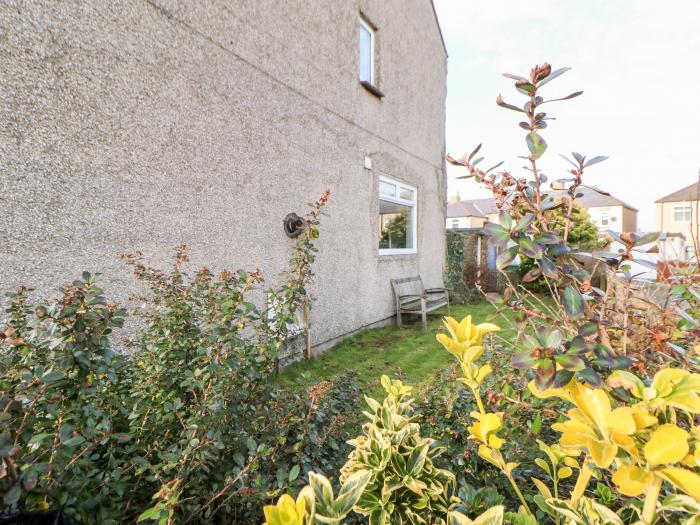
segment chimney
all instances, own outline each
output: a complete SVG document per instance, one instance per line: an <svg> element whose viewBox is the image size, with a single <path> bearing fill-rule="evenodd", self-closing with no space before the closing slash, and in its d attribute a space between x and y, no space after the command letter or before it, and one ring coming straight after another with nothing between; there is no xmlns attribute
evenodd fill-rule
<svg viewBox="0 0 700 525"><path fill-rule="evenodd" d="M453 204L457 203L461 201L461 197L460 197L459 193L452 195L449 200L450 203Z"/></svg>

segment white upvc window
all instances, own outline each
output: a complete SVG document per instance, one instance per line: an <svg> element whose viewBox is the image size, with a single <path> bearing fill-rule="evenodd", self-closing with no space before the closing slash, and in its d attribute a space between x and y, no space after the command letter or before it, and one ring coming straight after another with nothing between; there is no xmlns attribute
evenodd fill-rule
<svg viewBox="0 0 700 525"><path fill-rule="evenodd" d="M452 219L451 221L451 225L452 229L458 229L459 227L459 219Z"/></svg>
<svg viewBox="0 0 700 525"><path fill-rule="evenodd" d="M610 215L608 211L607 210L602 212L600 217L601 219L601 224L602 226L606 226L609 224L610 220Z"/></svg>
<svg viewBox="0 0 700 525"><path fill-rule="evenodd" d="M416 253L417 235L417 215L416 211L417 199L417 191L415 187L403 183L380 175L379 180L379 255L395 255Z"/></svg>
<svg viewBox="0 0 700 525"><path fill-rule="evenodd" d="M691 205L682 205L678 206L673 206L673 218L674 222L690 222L691 220L692 210Z"/></svg>
<svg viewBox="0 0 700 525"><path fill-rule="evenodd" d="M366 20L360 17L359 22L360 40L359 44L360 60L360 64L359 79L372 85L375 85L375 30Z"/></svg>

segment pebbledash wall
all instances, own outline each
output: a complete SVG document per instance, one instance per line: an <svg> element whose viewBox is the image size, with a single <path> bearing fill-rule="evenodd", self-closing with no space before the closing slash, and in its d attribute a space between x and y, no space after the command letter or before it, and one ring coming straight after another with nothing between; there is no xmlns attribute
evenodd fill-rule
<svg viewBox="0 0 700 525"><path fill-rule="evenodd" d="M282 218L289 212L301 212L327 188L334 193L324 216L313 285L312 340L321 349L347 334L390 318L395 313L389 279L420 274L428 287L441 285L444 259L445 189L444 154L446 54L431 0L214 0L203 2L164 0L30 2L9 0L0 6L0 289L7 290L26 282L44 297L85 270L102 273L107 295L122 302L139 289L118 254L139 250L154 264L166 267L179 243L189 244L193 267L261 269L271 285L289 257L291 243L282 232ZM417 187L417 253L380 257L378 177L383 175ZM361 15L375 28L376 86L386 95L380 99L359 83L359 19ZM365 156L371 158L372 170L365 169Z"/></svg>

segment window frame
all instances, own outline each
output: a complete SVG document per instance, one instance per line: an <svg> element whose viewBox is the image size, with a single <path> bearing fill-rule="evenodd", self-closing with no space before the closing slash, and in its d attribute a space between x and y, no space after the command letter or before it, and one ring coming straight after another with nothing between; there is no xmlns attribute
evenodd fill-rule
<svg viewBox="0 0 700 525"><path fill-rule="evenodd" d="M677 205L672 207L673 222L678 223L690 223L692 220L692 203L687 205ZM676 219L676 213L688 214L688 219L679 219L681 220Z"/></svg>
<svg viewBox="0 0 700 525"><path fill-rule="evenodd" d="M412 244L412 248L378 248L378 252L380 256L406 255L417 253L417 235L418 223L417 218L418 192L416 187L392 178L380 175L378 180L377 191L378 202L383 201L411 207L411 213L410 217L412 228ZM381 194L380 190L382 182L395 185L396 189L396 196L392 197ZM413 192L413 200L400 198L400 189L406 189ZM381 220L381 213L378 213L378 219ZM381 237L381 223L379 231Z"/></svg>
<svg viewBox="0 0 700 525"><path fill-rule="evenodd" d="M359 20L360 27L366 29L370 36L370 78L367 80L362 78L362 70L361 66L362 62L361 35L360 31L360 39L358 43L360 46L359 52L360 62L360 67L358 73L359 82L367 82L372 86L376 86L376 73L375 69L376 65L375 56L375 50L376 30L368 20L364 16L360 15Z"/></svg>

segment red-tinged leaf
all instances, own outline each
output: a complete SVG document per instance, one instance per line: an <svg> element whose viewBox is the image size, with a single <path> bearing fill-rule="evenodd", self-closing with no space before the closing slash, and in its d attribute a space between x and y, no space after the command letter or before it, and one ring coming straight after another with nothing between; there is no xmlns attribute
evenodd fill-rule
<svg viewBox="0 0 700 525"><path fill-rule="evenodd" d="M538 278L541 275L542 271L540 267L535 267L530 270L524 275L522 276L521 280L524 282L531 282Z"/></svg>
<svg viewBox="0 0 700 525"><path fill-rule="evenodd" d="M471 160L481 148L483 143L480 143L470 154L467 159L467 162L471 161Z"/></svg>
<svg viewBox="0 0 700 525"><path fill-rule="evenodd" d="M632 366L633 361L630 357L624 356L617 356L613 358L610 368L614 370L619 370L626 369Z"/></svg>
<svg viewBox="0 0 700 525"><path fill-rule="evenodd" d="M558 348L561 344L563 340L563 335L559 330L546 327L543 326L538 329L537 333L537 337L539 344L540 348Z"/></svg>
<svg viewBox="0 0 700 525"><path fill-rule="evenodd" d="M556 363L564 369L567 370L576 372L582 370L586 367L585 363L581 357L575 355L561 354L557 354L555 358Z"/></svg>
<svg viewBox="0 0 700 525"><path fill-rule="evenodd" d="M518 124L522 129L530 131L531 129L530 123L522 121Z"/></svg>
<svg viewBox="0 0 700 525"><path fill-rule="evenodd" d="M500 243L507 242L510 238L510 232L505 228L497 224L488 222L490 223L485 224L482 230L482 232L495 240Z"/></svg>
<svg viewBox="0 0 700 525"><path fill-rule="evenodd" d="M568 162L578 170L580 166L567 157L561 154L559 155Z"/></svg>
<svg viewBox="0 0 700 525"><path fill-rule="evenodd" d="M660 237L660 232L650 232L639 237L635 242L635 246L642 246L656 241Z"/></svg>
<svg viewBox="0 0 700 525"><path fill-rule="evenodd" d="M538 262L544 276L549 279L556 279L560 276L557 268L555 264L551 260L546 257L542 257Z"/></svg>
<svg viewBox="0 0 700 525"><path fill-rule="evenodd" d="M563 241L557 233L551 232L544 232L535 236L534 240L539 244L543 244L547 245L552 244L557 244Z"/></svg>
<svg viewBox="0 0 700 525"><path fill-rule="evenodd" d="M542 247L528 238L524 238L519 241L520 251L526 256L532 259L541 259L543 255Z"/></svg>
<svg viewBox="0 0 700 525"><path fill-rule="evenodd" d="M636 263L651 269L655 270L657 269L657 265L656 261L652 261L645 259L641 259L635 258L634 261Z"/></svg>
<svg viewBox="0 0 700 525"><path fill-rule="evenodd" d="M499 94L496 101L497 105L515 111L520 112L524 112L521 108L505 102L500 94Z"/></svg>
<svg viewBox="0 0 700 525"><path fill-rule="evenodd" d="M521 76L508 73L505 73L501 75L505 76L503 77L509 78L515 80L525 80L525 78Z"/></svg>
<svg viewBox="0 0 700 525"><path fill-rule="evenodd" d="M583 336L577 335L570 341L569 346L567 353L574 355L584 355L594 350L595 345L585 340Z"/></svg>
<svg viewBox="0 0 700 525"><path fill-rule="evenodd" d="M497 257L496 261L498 270L502 270L508 266L513 262L516 257L518 253L518 246L513 246L506 249L501 253Z"/></svg>
<svg viewBox="0 0 700 525"><path fill-rule="evenodd" d="M610 157L606 156L596 156L589 160L585 163L584 167L587 167L604 161L608 159Z"/></svg>
<svg viewBox="0 0 700 525"><path fill-rule="evenodd" d="M583 337L590 337L596 335L598 330L596 324L592 322L586 322L580 326L578 330L578 334Z"/></svg>
<svg viewBox="0 0 700 525"><path fill-rule="evenodd" d="M553 80L571 69L570 67L564 67L553 71L547 76L538 83L538 88Z"/></svg>
<svg viewBox="0 0 700 525"><path fill-rule="evenodd" d="M535 122L535 127L538 129L545 129L547 126L546 122L541 120Z"/></svg>
<svg viewBox="0 0 700 525"><path fill-rule="evenodd" d="M535 219L535 214L527 214L521 218L516 224L513 230L517 232L522 232L526 230L532 223Z"/></svg>
<svg viewBox="0 0 700 525"><path fill-rule="evenodd" d="M577 372L576 376L589 384L594 387L598 387L602 385L602 379L592 368L586 368Z"/></svg>
<svg viewBox="0 0 700 525"><path fill-rule="evenodd" d="M533 367L539 360L537 357L533 357L530 353L524 352L513 354L511 358L511 364L514 368L521 369L528 369Z"/></svg>
<svg viewBox="0 0 700 525"><path fill-rule="evenodd" d="M504 162L503 160L495 165L487 169L484 173L484 174L488 174L488 173L502 165Z"/></svg>
<svg viewBox="0 0 700 525"><path fill-rule="evenodd" d="M572 93L571 94L565 97L543 101L540 105L545 103L557 101L562 101L571 99L579 96L584 93L582 92L584 91L580 91Z"/></svg>
<svg viewBox="0 0 700 525"><path fill-rule="evenodd" d="M584 300L580 292L571 285L567 285L563 292L562 299L565 311L572 320L576 320L583 317L585 309L584 304Z"/></svg>
<svg viewBox="0 0 700 525"><path fill-rule="evenodd" d="M539 360L538 365L536 370L535 381L537 388L541 391L551 388L553 383L556 370L554 363L550 360L541 359L543 360Z"/></svg>
<svg viewBox="0 0 700 525"><path fill-rule="evenodd" d="M561 388L569 384L574 375L574 372L566 370L558 370L556 373L553 384L553 388Z"/></svg>

